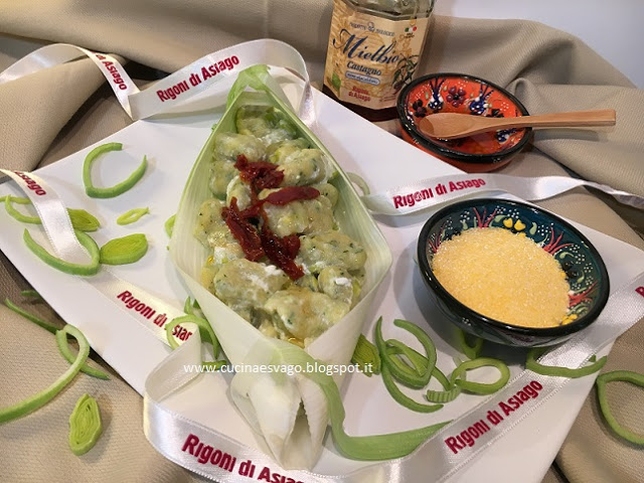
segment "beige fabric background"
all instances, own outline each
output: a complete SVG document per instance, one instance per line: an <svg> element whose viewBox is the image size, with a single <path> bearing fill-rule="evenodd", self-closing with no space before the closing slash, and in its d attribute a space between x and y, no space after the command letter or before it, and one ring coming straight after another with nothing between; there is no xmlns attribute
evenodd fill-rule
<svg viewBox="0 0 644 483"><path fill-rule="evenodd" d="M502 172L522 176L564 174L571 170L584 177L644 196L644 125L641 114L644 109L644 92L634 88L627 79L577 39L539 24L522 21L467 20L436 16L419 72L460 71L480 76L510 88L522 99L531 113L570 109L615 108L618 112L618 127L599 131L542 131L536 134L533 151L524 153ZM33 48L33 43L66 42L119 55L153 69L167 72L180 68L203 55L246 39L275 37L295 45L307 59L314 80L321 81L331 10L331 0L160 0L114 1L86 0L3 0L0 4L0 71ZM18 482L47 481L109 482L114 481L183 482L193 478L189 473L165 460L149 446L142 432L142 399L115 375L108 383L82 375L55 401L29 417L0 426L0 481ZM64 157L130 124L91 60L80 60L0 86L0 167L31 170ZM544 482L643 482L644 450L619 441L609 433L599 419L593 391ZM0 306L0 408L36 392L63 372L66 365L59 356L52 335ZM547 208L643 249L644 215L580 189L540 204ZM67 418L76 399L86 391L99 399L106 431L92 452L77 458L67 448ZM640 323L617 341L605 370L626 369L644 372L644 323ZM610 398L618 418L644 434L644 393L627 385L615 384ZM0 253L0 297L26 304L18 292L29 285ZM42 302L27 306L49 318L56 317ZM144 72L133 63L128 65L134 76Z"/></svg>

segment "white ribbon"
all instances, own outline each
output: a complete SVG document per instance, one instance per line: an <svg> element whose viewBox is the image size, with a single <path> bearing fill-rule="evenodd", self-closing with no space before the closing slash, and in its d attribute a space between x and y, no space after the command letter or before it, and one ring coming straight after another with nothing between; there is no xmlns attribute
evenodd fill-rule
<svg viewBox="0 0 644 483"><path fill-rule="evenodd" d="M644 210L644 197L614 189L608 186L580 179L557 176L533 177L519 177L490 173L486 174L457 174L422 180L405 186L401 186L376 194L368 194L361 197L369 210L375 213L395 216L413 213L471 195L477 196L481 193L490 192L506 192L530 201L544 200L578 187L585 186L597 189L612 196L619 202Z"/></svg>
<svg viewBox="0 0 644 483"><path fill-rule="evenodd" d="M209 54L156 82L150 88L140 91L117 59L107 54L93 52L83 48L68 44L55 44L43 47L22 58L0 74L0 84L12 81L46 68L73 60L86 55L99 67L123 108L133 120L145 119L157 114L167 113L184 104L192 98L207 91L208 96L219 99L219 105L223 104L229 86L218 82L226 78L235 78L242 69L259 64L264 64L286 68L304 80L304 89L299 114L304 122L313 120L312 96L306 64L300 53L290 45L274 39L260 39L243 43Z"/></svg>
<svg viewBox="0 0 644 483"><path fill-rule="evenodd" d="M41 220L49 241L58 257L73 263L87 263L90 258L87 252L76 237L66 208L54 190L40 177L32 173L0 169L0 171L15 181L31 201Z"/></svg>

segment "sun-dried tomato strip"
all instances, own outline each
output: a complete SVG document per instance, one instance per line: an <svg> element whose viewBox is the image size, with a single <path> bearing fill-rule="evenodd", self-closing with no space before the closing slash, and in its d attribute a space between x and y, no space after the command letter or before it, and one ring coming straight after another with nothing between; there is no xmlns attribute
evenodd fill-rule
<svg viewBox="0 0 644 483"><path fill-rule="evenodd" d="M298 235L294 234L282 238L286 254L289 258L294 259L297 255L299 251L300 247L300 239Z"/></svg>
<svg viewBox="0 0 644 483"><path fill-rule="evenodd" d="M283 180L285 174L281 171L277 170L278 166L269 162L261 161L253 162L249 162L247 158L243 155L239 155L234 166L240 171L240 176L242 180L251 185L253 192L257 193L264 189L271 189L278 188Z"/></svg>
<svg viewBox="0 0 644 483"><path fill-rule="evenodd" d="M290 187L285 187L277 191L271 193L261 201L274 205L282 206L294 201L303 200L311 200L316 198L321 194L318 190L310 186L288 186Z"/></svg>
<svg viewBox="0 0 644 483"><path fill-rule="evenodd" d="M239 211L236 198L231 198L230 207L222 208L222 216L231 232L240 245L247 259L254 261L258 261L265 253L262 244L262 240L255 226L246 218Z"/></svg>
<svg viewBox="0 0 644 483"><path fill-rule="evenodd" d="M295 256L299 250L300 242L298 235L291 235L284 237L280 237L275 235L265 223L261 231L262 245L266 254L270 261L283 270L292 280L296 280L304 275L303 269L298 265L294 261Z"/></svg>
<svg viewBox="0 0 644 483"><path fill-rule="evenodd" d="M265 215L262 205L263 203L256 201L245 209L239 212L242 219L249 222L255 226L258 226L261 219L263 219Z"/></svg>

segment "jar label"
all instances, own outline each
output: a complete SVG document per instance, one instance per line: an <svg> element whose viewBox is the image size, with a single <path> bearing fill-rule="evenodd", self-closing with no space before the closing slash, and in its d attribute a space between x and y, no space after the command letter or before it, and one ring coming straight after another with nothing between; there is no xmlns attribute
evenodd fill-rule
<svg viewBox="0 0 644 483"><path fill-rule="evenodd" d="M334 0L334 4L324 77L324 83L340 101L359 105L376 110L388 108L395 106L399 91L411 80L415 72L424 43L429 21L429 17L394 20L378 17L368 13L358 11L343 0Z"/></svg>

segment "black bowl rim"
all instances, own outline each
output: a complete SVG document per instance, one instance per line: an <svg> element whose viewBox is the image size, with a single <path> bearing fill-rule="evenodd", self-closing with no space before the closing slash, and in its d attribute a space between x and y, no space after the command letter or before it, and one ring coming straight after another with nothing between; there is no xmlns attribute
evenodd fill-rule
<svg viewBox="0 0 644 483"><path fill-rule="evenodd" d="M422 228L418 238L417 255L420 270L425 281L450 307L455 306L460 315L518 335L537 337L555 337L573 334L589 326L599 315L606 305L610 292L610 281L607 269L603 258L595 247L585 235L561 217L532 204L511 200L495 198L476 198L451 204L441 209L429 218ZM538 328L518 326L502 322L482 315L463 304L450 294L434 277L426 254L428 233L435 223L446 214L464 207L470 207L479 203L496 203L524 207L543 214L562 226L566 230L572 232L586 244L590 253L597 262L602 282L600 298L585 316L571 323L562 326L545 328Z"/></svg>
<svg viewBox="0 0 644 483"><path fill-rule="evenodd" d="M419 133L409 118L403 101L407 98L409 91L419 84L435 78L442 77L462 78L486 84L504 94L516 105L524 116L530 115L528 111L518 98L499 85L482 78L473 75L451 72L424 75L413 80L400 91L396 108L402 128L418 143L432 152L460 161L485 164L500 162L504 158L521 150L529 142L532 132L532 128L524 128L525 133L522 139L514 146L505 150L483 155L456 151L444 146L434 144Z"/></svg>

